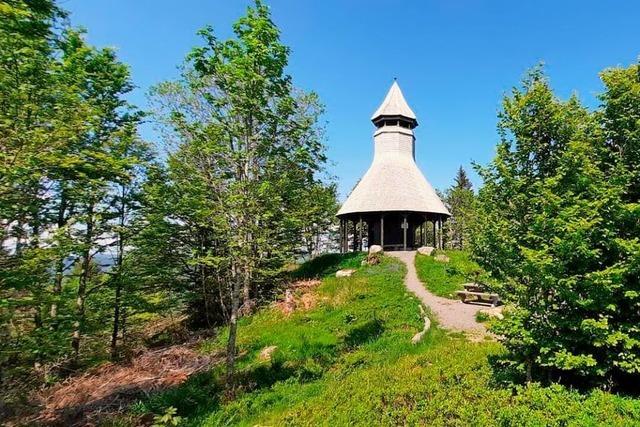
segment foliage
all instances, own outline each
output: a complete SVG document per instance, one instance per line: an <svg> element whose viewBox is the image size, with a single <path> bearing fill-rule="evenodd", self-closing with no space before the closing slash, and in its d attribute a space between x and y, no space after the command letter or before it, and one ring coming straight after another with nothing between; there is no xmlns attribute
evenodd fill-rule
<svg viewBox="0 0 640 427"><path fill-rule="evenodd" d="M136 411L162 412L166 407L176 407L186 425L478 425L596 425L604 423L621 426L640 422L640 403L636 400L598 391L582 394L558 385L543 387L538 385L507 387L494 377L488 360L502 354L501 346L494 342L472 343L457 335L447 335L437 327L431 329L423 342L417 345L411 344L411 336L422 327L417 300L405 293L402 281L406 270L396 260L384 257L382 264L372 267L360 267L353 277L336 279L332 274L340 262L332 261L334 266L314 293L319 304L312 309L297 311L287 317L274 308L266 308L254 315L243 319L239 334L239 345L244 356L239 361L243 390L234 400L224 400L219 382L223 373L220 369L194 378L181 387L151 397L137 406ZM203 351L218 351L224 347L224 336L204 344ZM273 345L278 347L270 360L259 360L260 349ZM345 262L352 258L345 253Z"/></svg>
<svg viewBox="0 0 640 427"><path fill-rule="evenodd" d="M90 363L104 352L105 336L111 329L115 331L112 349L114 355L122 321L113 311L125 273L119 255L113 264L109 259L112 253L122 254L130 236L131 221L137 206L137 189L144 178L146 166L152 155L149 147L136 134L142 114L124 100L132 88L128 67L118 60L113 50L94 48L85 42L83 32L69 27L65 13L50 0L1 2L0 7L0 195L0 363L3 386L14 374L22 375L32 370L47 382L72 364ZM114 266L105 274L105 262Z"/></svg>
<svg viewBox="0 0 640 427"><path fill-rule="evenodd" d="M450 261L446 263L435 261L434 256L428 256L417 254L415 260L416 271L421 282L433 293L439 296L453 299L457 298L455 292L463 289L463 283L476 282L487 283L492 281L485 271L483 271L477 263L470 258L470 254L466 251L452 250L446 250L435 253L443 253L448 256Z"/></svg>
<svg viewBox="0 0 640 427"><path fill-rule="evenodd" d="M474 216L474 209L475 195L473 191L471 182L467 176L465 170L460 166L452 186L446 192L443 199L449 210L452 216L444 223L444 231L446 238L446 243L452 248L461 250L466 248L469 240L470 224Z"/></svg>
<svg viewBox="0 0 640 427"><path fill-rule="evenodd" d="M638 205L631 194L634 170L629 170L625 157L607 135L619 132L628 138L635 134L619 130L619 123L638 123L637 110L621 111L605 104L610 97L618 99L629 81L621 80L622 89L616 85L615 70L604 73L610 78L602 109L594 113L587 112L575 96L564 102L556 98L540 70L535 70L504 100L499 125L501 139L494 162L479 170L485 182L480 194L473 246L474 253L482 265L504 282L500 295L514 306L494 330L502 336L509 353L507 358L513 366L525 372L528 380L535 378L546 380L558 378L580 384L595 384L610 387L636 377L640 371L637 296L639 291L638 258L640 253ZM618 121L612 121L613 114L627 114Z"/></svg>
<svg viewBox="0 0 640 427"><path fill-rule="evenodd" d="M176 415L177 411L175 407L170 407L165 410L164 415L156 415L153 422L152 427L160 427L175 426L179 425L182 421L182 417Z"/></svg>
<svg viewBox="0 0 640 427"><path fill-rule="evenodd" d="M162 195L166 199L154 201L165 214L152 213L146 221L161 221L151 227L169 232L171 241L188 241L187 245L176 248L162 248L159 253L178 250L187 256L183 277L195 272L198 279L186 281L202 292L201 298L191 301L201 304L204 309L192 312L208 320L228 319L230 330L227 352L228 380L233 380L236 326L240 313L251 311L256 299L261 297L279 281L285 264L303 243L313 252L314 244L309 241L325 227L335 208L335 186L326 186L318 178L325 161L322 132L317 120L322 111L316 94L295 90L285 70L290 50L280 42L278 29L271 20L269 9L258 0L233 26L235 37L224 41L218 40L210 27L200 31L205 45L192 49L178 81L161 83L153 91L158 115L165 127L167 145L172 148L168 156L166 181L157 183L151 194ZM154 240L150 243L165 246L167 242Z"/></svg>

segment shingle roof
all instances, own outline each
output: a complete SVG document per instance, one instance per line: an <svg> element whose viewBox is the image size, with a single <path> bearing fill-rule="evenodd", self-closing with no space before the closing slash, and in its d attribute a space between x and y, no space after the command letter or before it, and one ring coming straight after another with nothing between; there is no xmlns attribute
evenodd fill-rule
<svg viewBox="0 0 640 427"><path fill-rule="evenodd" d="M450 214L432 186L426 179L415 162L415 141L413 130L405 127L385 124L377 129L374 138L375 155L372 164L338 211L337 216L359 213L373 212L404 211L427 213L435 213L449 216ZM401 116L415 120L415 115L407 104L395 80L383 103L374 115L374 119L382 115Z"/></svg>
<svg viewBox="0 0 640 427"><path fill-rule="evenodd" d="M407 103L397 82L395 79L385 98L382 103L372 116L371 121L381 116L402 116L416 121L416 115Z"/></svg>

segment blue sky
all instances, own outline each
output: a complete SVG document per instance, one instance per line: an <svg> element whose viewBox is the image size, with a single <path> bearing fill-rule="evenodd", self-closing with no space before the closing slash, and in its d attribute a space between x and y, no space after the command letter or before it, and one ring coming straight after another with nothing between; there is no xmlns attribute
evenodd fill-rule
<svg viewBox="0 0 640 427"><path fill-rule="evenodd" d="M493 157L496 140L496 116L502 96L521 79L527 69L542 61L557 93L564 98L576 91L586 105L597 106L596 94L602 89L597 73L606 67L631 64L640 56L640 2L631 0L585 1L570 0L514 1L451 0L394 2L371 0L269 0L273 18L282 31L282 41L293 49L288 70L298 87L318 92L326 107L327 141L331 172L338 178L342 195L347 193L369 166L372 156L372 125L368 119L384 97L395 76L421 125L416 129L416 158L425 175L436 188L443 189L449 185L460 164L470 171L472 161L486 163ZM244 0L103 0L65 0L60 4L71 12L71 24L87 28L89 42L100 47L108 46L116 48L121 59L130 65L136 88L130 100L145 109L147 89L156 83L177 76L177 68L190 48L200 43L195 31L210 23L220 38L231 37L231 24L243 14L248 2ZM152 131L144 130L147 139L156 138ZM479 179L472 173L472 180L479 186Z"/></svg>

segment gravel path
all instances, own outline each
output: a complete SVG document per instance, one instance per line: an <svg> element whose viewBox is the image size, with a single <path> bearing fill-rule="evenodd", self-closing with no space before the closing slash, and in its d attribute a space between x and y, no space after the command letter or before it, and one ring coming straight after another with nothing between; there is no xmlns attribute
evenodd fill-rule
<svg viewBox="0 0 640 427"><path fill-rule="evenodd" d="M475 319L476 312L486 307L481 305L465 304L459 301L449 299L437 296L429 292L419 280L415 269L414 260L416 253L415 251L398 251L394 252L388 252L385 254L398 258L407 265L407 274L405 277L405 285L412 292L426 305L437 318L440 325L446 329L456 331L484 333L486 329L483 324L477 323Z"/></svg>

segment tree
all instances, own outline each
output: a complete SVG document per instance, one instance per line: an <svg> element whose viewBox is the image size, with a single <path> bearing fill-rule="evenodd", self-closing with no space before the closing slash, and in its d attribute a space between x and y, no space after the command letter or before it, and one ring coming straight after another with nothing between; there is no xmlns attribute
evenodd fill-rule
<svg viewBox="0 0 640 427"><path fill-rule="evenodd" d="M337 186L334 184L327 184L323 182L318 182L306 187L301 188L302 192L298 197L300 198L299 210L297 217L300 223L298 228L301 230L301 236L295 238L301 242L304 250L303 254L310 258L318 255L323 243L332 242L332 237L330 233L333 225L335 225L335 215L339 207L337 196Z"/></svg>
<svg viewBox="0 0 640 427"><path fill-rule="evenodd" d="M456 175L453 186L447 190L444 199L452 216L445 224L447 229L445 232L448 236L451 246L460 249L464 249L467 245L470 223L473 219L473 208L475 195L472 189L472 183L468 178L464 169L460 166Z"/></svg>
<svg viewBox="0 0 640 427"><path fill-rule="evenodd" d="M604 131L605 142L611 151L611 157L609 161L614 163L618 160L622 161L630 174L630 186L627 192L628 200L637 202L640 198L640 171L637 166L640 162L640 62L625 68L612 68L601 72L601 78L605 86L605 91L599 96L602 102L600 114L600 118Z"/></svg>
<svg viewBox="0 0 640 427"><path fill-rule="evenodd" d="M233 27L236 38L219 41L209 27L201 31L205 44L192 50L180 80L159 85L154 91L159 110L173 141L177 141L177 148L169 155L167 193L175 196L173 210L184 215L172 221L199 247L189 262L205 281L218 280L228 314L227 376L229 386L233 383L236 349L237 320L242 310L249 311L257 294L281 272L284 262L289 259L300 244L301 225L296 216L308 192L303 190L319 184L315 177L325 160L317 120L321 112L316 95L294 91L290 77L285 72L289 49L280 43L278 30L271 20L268 8L258 1Z"/></svg>
<svg viewBox="0 0 640 427"><path fill-rule="evenodd" d="M596 384L611 387L626 376L638 374L640 366L636 349L639 343L637 302L638 286L636 261L639 249L636 206L624 201L629 187L629 173L620 157L612 153L605 141L599 113L590 113L573 97L565 102L558 100L540 70L534 70L518 89L504 99L499 125L501 140L496 158L488 167L478 169L486 184L479 192L478 215L473 235L473 250L483 266L504 282L499 291L512 306L494 330L503 338L509 363L524 372L528 381L558 379L583 384ZM626 230L630 225L635 228L631 236Z"/></svg>
<svg viewBox="0 0 640 427"><path fill-rule="evenodd" d="M117 195L140 180L142 159L139 153L145 149L135 134L140 115L124 101L124 96L132 87L127 67L118 61L111 49L96 49L86 44L82 33L69 28L64 18L66 14L48 0L4 2L0 7L0 105L0 241L2 245L0 281L0 314L7 339L2 341L15 364L41 362L68 355L70 333L74 357L77 361L86 313L86 299L114 281L93 280L92 268L96 254L110 251L115 244L114 233L123 238L125 230L115 228L116 217L122 212L113 206L131 204ZM83 268L71 271L72 266Z"/></svg>

